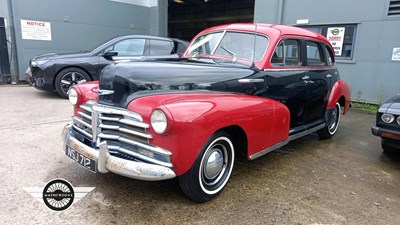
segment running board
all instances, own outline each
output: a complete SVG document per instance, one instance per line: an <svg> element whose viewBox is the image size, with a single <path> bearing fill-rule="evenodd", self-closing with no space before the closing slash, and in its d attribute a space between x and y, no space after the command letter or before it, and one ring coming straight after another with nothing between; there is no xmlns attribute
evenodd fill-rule
<svg viewBox="0 0 400 225"><path fill-rule="evenodd" d="M250 160L253 160L270 152L275 150L285 145L289 142L296 139L312 133L321 129L325 127L326 126L325 123L324 123L317 126L302 132L289 136L288 139L287 139L272 146L268 148L254 154L249 157Z"/></svg>

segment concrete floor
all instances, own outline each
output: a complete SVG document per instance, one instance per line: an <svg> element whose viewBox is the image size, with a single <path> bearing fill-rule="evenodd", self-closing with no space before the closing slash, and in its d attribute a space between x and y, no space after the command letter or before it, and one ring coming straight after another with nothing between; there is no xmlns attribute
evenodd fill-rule
<svg viewBox="0 0 400 225"><path fill-rule="evenodd" d="M254 161L238 160L235 165L233 174L223 193L215 200L202 204L197 204L187 199L181 192L175 180L159 182L148 182L138 181L112 174L94 174L84 169L65 156L62 147L61 130L70 120L72 108L68 100L61 99L54 94L45 93L28 86L0 86L0 198L0 224L179 224L400 224L400 156L382 154L379 139L371 135L370 127L374 122L375 116L352 111L343 118L338 133L330 140L319 140L316 135L310 135L290 143L286 146ZM68 180L76 187L96 187L93 191L65 211L61 212L52 211L25 191L22 187L44 187L48 181L55 178L62 178Z"/></svg>

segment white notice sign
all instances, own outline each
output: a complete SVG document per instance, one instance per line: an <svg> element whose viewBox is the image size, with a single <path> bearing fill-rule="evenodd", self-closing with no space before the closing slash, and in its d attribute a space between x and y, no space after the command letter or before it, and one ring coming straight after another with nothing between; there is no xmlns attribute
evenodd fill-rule
<svg viewBox="0 0 400 225"><path fill-rule="evenodd" d="M340 56L342 53L344 36L345 32L345 28L343 27L331 27L327 29L327 38L331 44L335 52L336 57L337 56Z"/></svg>
<svg viewBox="0 0 400 225"><path fill-rule="evenodd" d="M393 48L392 57L392 61L400 61L400 47L396 48Z"/></svg>
<svg viewBox="0 0 400 225"><path fill-rule="evenodd" d="M22 39L31 40L39 40L50 41L52 40L51 31L51 26L50 22L37 21L29 20L21 20L21 27Z"/></svg>

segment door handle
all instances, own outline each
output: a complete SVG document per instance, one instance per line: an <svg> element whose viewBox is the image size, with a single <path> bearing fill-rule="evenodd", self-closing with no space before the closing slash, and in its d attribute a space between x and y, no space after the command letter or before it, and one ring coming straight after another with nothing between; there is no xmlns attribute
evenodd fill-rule
<svg viewBox="0 0 400 225"><path fill-rule="evenodd" d="M238 82L241 83L260 83L264 82L264 79L239 79Z"/></svg>
<svg viewBox="0 0 400 225"><path fill-rule="evenodd" d="M307 76L302 77L302 80L306 80L310 78L310 77L306 75Z"/></svg>

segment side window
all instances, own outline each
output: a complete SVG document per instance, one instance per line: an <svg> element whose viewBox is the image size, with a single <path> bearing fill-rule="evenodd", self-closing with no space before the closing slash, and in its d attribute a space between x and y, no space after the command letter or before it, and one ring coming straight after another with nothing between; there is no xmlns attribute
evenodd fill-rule
<svg viewBox="0 0 400 225"><path fill-rule="evenodd" d="M174 54L174 47L173 42L168 41L156 40L150 40L150 55L152 56L163 55L167 55Z"/></svg>
<svg viewBox="0 0 400 225"><path fill-rule="evenodd" d="M281 41L276 48L271 58L271 64L274 66L299 66L301 65L300 56L300 45L298 40L291 39L287 39Z"/></svg>
<svg viewBox="0 0 400 225"><path fill-rule="evenodd" d="M134 56L143 55L144 53L145 43L145 39L128 39L117 43L114 46L113 51L117 51L118 52L118 56Z"/></svg>
<svg viewBox="0 0 400 225"><path fill-rule="evenodd" d="M315 42L307 41L306 47L307 49L307 65L312 66L318 66L325 65L323 58L322 50L319 46L319 44Z"/></svg>
<svg viewBox="0 0 400 225"><path fill-rule="evenodd" d="M187 47L182 44L177 42L175 42L175 52L179 54L183 54L186 48Z"/></svg>
<svg viewBox="0 0 400 225"><path fill-rule="evenodd" d="M333 53L328 46L324 45L327 64L328 65L333 65L334 63L334 58Z"/></svg>

